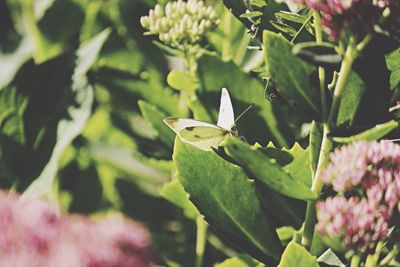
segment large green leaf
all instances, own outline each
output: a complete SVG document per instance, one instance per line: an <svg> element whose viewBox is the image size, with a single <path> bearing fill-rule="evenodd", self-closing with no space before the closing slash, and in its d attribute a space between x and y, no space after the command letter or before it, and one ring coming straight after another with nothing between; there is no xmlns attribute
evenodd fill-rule
<svg viewBox="0 0 400 267"><path fill-rule="evenodd" d="M234 137L227 138L225 145L225 149L228 155L236 161L248 172L256 179L262 182L272 189L286 196L302 200L313 200L317 199L317 195L309 189L310 188L303 183L304 179L300 180L297 179L291 175L285 170L278 165L275 161L260 152ZM298 167L298 162L293 166L295 172Z"/></svg>
<svg viewBox="0 0 400 267"><path fill-rule="evenodd" d="M316 257L311 255L304 247L292 241L286 248L283 254L280 262L278 266L279 267L297 267L301 266L314 267L319 267Z"/></svg>
<svg viewBox="0 0 400 267"><path fill-rule="evenodd" d="M242 170L221 158L213 152L208 152L197 149L176 139L173 158L177 169L177 175L189 196L199 210L205 217L206 221L232 243L251 255L256 258L265 262L273 259L277 260L281 252L281 246L277 234L268 221L264 216L261 205L256 193L253 182L248 179Z"/></svg>
<svg viewBox="0 0 400 267"><path fill-rule="evenodd" d="M290 146L294 141L296 133L299 129L297 118L284 106L265 100L264 87L259 79L251 77L251 75L244 72L231 61L224 62L216 57L210 56L204 56L199 61L198 71L203 90L200 90L198 94L199 100L214 119L214 124L217 119L217 111L222 87L227 88L231 96L236 116L254 102L255 106L238 122L239 133L244 136L251 143L258 142L265 145L269 140L280 146ZM199 113L198 109L193 108L194 116Z"/></svg>
<svg viewBox="0 0 400 267"><path fill-rule="evenodd" d="M86 75L90 68L94 64L101 49L110 32L109 30L105 30L87 43L83 44L76 53L76 67L72 79L73 81L71 89L74 99L74 104L68 107L67 113L69 117L59 120L57 130L57 141L54 147L49 161L42 172L24 192L24 197L36 197L47 193L52 187L58 168L58 161L60 156L73 140L77 136L82 132L90 115L93 101L93 88L88 82Z"/></svg>
<svg viewBox="0 0 400 267"><path fill-rule="evenodd" d="M270 73L272 80L276 86L279 93L292 107L300 112L305 116L313 118L319 118L320 110L319 93L310 81L311 75L315 70L316 68L304 62L292 54L292 46L282 35L267 31L264 31L263 38L264 49L267 73Z"/></svg>

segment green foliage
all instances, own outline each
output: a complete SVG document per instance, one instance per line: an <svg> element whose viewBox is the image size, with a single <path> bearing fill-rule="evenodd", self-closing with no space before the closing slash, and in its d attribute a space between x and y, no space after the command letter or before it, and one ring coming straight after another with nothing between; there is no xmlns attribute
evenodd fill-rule
<svg viewBox="0 0 400 267"><path fill-rule="evenodd" d="M215 153L202 151L182 142L177 139L175 143L174 154L174 160L178 172L177 176L188 193L190 198L196 205L201 213L205 216L205 220L234 244L258 259L264 261L271 258L276 260L279 258L281 247L277 234L263 213L260 201L257 196L253 182L248 179L243 170L219 157Z"/></svg>
<svg viewBox="0 0 400 267"><path fill-rule="evenodd" d="M319 265L315 256L312 256L305 248L300 245L293 242L291 242L286 248L286 249L282 255L281 261L280 262L278 266L281 267L288 267L303 266L318 267Z"/></svg>

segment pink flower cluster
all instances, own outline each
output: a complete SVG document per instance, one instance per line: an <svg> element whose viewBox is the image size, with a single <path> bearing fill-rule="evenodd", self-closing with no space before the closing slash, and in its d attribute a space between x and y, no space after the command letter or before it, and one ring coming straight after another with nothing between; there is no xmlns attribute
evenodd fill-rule
<svg viewBox="0 0 400 267"><path fill-rule="evenodd" d="M60 213L59 210L46 201L39 199L35 199L24 201L17 194L0 191L0 266L15 267L23 267L27 266L36 267L69 267L73 266L92 267L114 266L123 267L137 267L150 265L149 233L139 224L119 216L110 216L102 220L92 220L86 217L77 215L70 216Z"/></svg>
<svg viewBox="0 0 400 267"><path fill-rule="evenodd" d="M307 6L312 9L317 10L322 12L322 23L328 34L334 38L338 37L343 29L350 29L351 32L361 35L372 32L374 26L382 17L385 10L390 10L391 14L395 14L399 12L399 5L398 0L285 0L288 2L296 2Z"/></svg>
<svg viewBox="0 0 400 267"><path fill-rule="evenodd" d="M394 217L398 212L398 208L400 197L400 146L391 142L371 142L359 141L347 146L342 147L331 154L331 162L325 170L322 177L324 183L332 185L333 189L340 194L317 203L318 231L329 236L342 238L344 246L362 249L373 248L378 241L385 239L394 223Z"/></svg>

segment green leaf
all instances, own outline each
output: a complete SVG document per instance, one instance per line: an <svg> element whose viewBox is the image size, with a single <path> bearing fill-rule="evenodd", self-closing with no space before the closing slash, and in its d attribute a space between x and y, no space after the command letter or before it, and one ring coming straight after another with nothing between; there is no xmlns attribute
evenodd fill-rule
<svg viewBox="0 0 400 267"><path fill-rule="evenodd" d="M111 31L105 30L87 43L83 44L77 51L76 67L72 79L73 81L71 89L74 95L74 105L68 107L68 117L60 120L57 129L57 142L54 147L49 161L42 172L30 185L23 194L24 198L37 197L46 194L52 187L58 168L58 161L62 153L70 144L83 130L90 115L93 101L93 87L88 83L86 75L89 70L96 60L101 48Z"/></svg>
<svg viewBox="0 0 400 267"><path fill-rule="evenodd" d="M172 70L168 75L167 78L167 82L169 86L177 90L188 91L195 91L199 86L198 82L192 77L191 77L189 73L176 70Z"/></svg>
<svg viewBox="0 0 400 267"><path fill-rule="evenodd" d="M25 144L25 133L23 117L26 107L28 102L26 97L19 93L15 87L8 87L1 91L0 92L0 132L5 135L8 136L16 142L20 144Z"/></svg>
<svg viewBox="0 0 400 267"><path fill-rule="evenodd" d="M270 23L278 30L283 33L285 33L289 35L294 36L297 34L297 30L293 27L285 23L277 21L271 21Z"/></svg>
<svg viewBox="0 0 400 267"><path fill-rule="evenodd" d="M214 267L260 267L264 266L264 265L255 260L250 257L246 255L240 255L235 257L227 259L225 261L214 265Z"/></svg>
<svg viewBox="0 0 400 267"><path fill-rule="evenodd" d="M310 81L310 76L315 70L315 68L302 61L292 54L292 45L281 35L266 31L264 31L263 38L266 68L267 72L271 74L271 78L281 96L295 109L312 118L320 118L320 112L319 93L313 86Z"/></svg>
<svg viewBox="0 0 400 267"><path fill-rule="evenodd" d="M318 164L320 151L322 142L323 128L322 124L313 121L311 125L310 136L310 147L309 145L310 157L309 155L312 172L315 173Z"/></svg>
<svg viewBox="0 0 400 267"><path fill-rule="evenodd" d="M377 125L374 127L358 134L348 137L334 137L332 138L334 142L341 143L349 143L360 140L373 141L378 140L391 132L395 129L399 127L399 122L397 121L391 120L391 121L381 124Z"/></svg>
<svg viewBox="0 0 400 267"><path fill-rule="evenodd" d="M337 119L336 124L339 125L345 124L352 125L357 115L361 102L363 96L366 88L363 81L355 72L351 72L351 73L346 84L346 90L344 90L340 104Z"/></svg>
<svg viewBox="0 0 400 267"><path fill-rule="evenodd" d="M221 158L212 151L208 152L200 150L188 144L183 143L177 137L175 144L173 159L177 169L177 176L188 193L190 198L199 210L205 217L206 221L226 238L244 251L257 259L265 262L273 259L277 260L281 252L281 246L277 234L265 217L259 200L256 193L253 182L248 179L242 170Z"/></svg>
<svg viewBox="0 0 400 267"><path fill-rule="evenodd" d="M9 82L11 82L18 70L31 56L31 52L32 48L28 39L23 39L16 50L11 53L7 54L0 52L0 69L2 70L0 73L0 90L4 88Z"/></svg>
<svg viewBox="0 0 400 267"><path fill-rule="evenodd" d="M261 8L267 6L267 4L265 0L250 0L250 4L253 6L259 7Z"/></svg>
<svg viewBox="0 0 400 267"><path fill-rule="evenodd" d="M293 242L291 242L286 248L283 254L280 262L278 266L279 267L297 267L301 266L314 267L319 267L319 265L315 256L313 256L302 246Z"/></svg>
<svg viewBox="0 0 400 267"><path fill-rule="evenodd" d="M240 18L253 18L258 17L262 15L262 12L258 11L249 11L247 12L246 12L240 15Z"/></svg>
<svg viewBox="0 0 400 267"><path fill-rule="evenodd" d="M302 42L294 45L292 50L293 54L314 65L327 67L330 66L336 66L340 64L342 60L342 56L336 53L335 47L333 44L329 43L318 44L314 42Z"/></svg>
<svg viewBox="0 0 400 267"><path fill-rule="evenodd" d="M84 13L81 7L73 1L54 1L50 8L47 9L40 21L36 21L34 13L35 5L38 4L30 1L24 1L22 4L22 13L27 31L27 33L34 42L33 56L36 63L42 63L63 53L69 46L71 39L75 36L77 36L84 19Z"/></svg>
<svg viewBox="0 0 400 267"><path fill-rule="evenodd" d="M275 13L275 15L278 19L283 20L284 20L300 24L303 24L306 20L306 18L296 13L284 11L280 11L280 12Z"/></svg>
<svg viewBox="0 0 400 267"><path fill-rule="evenodd" d="M299 181L310 189L312 184L312 176L310 166L309 152L309 148L304 149L296 142L291 149L287 149L283 148L282 150L288 152L293 157L293 161L283 167L283 170L290 174L295 180Z"/></svg>
<svg viewBox="0 0 400 267"><path fill-rule="evenodd" d="M195 220L200 214L196 207L193 204L188 198L188 195L181 184L178 179L174 179L168 183L163 186L160 192L161 196L162 196L169 201L174 204L178 207L182 208L185 215L187 217L191 219Z"/></svg>
<svg viewBox="0 0 400 267"><path fill-rule="evenodd" d="M269 158L262 153L233 137L228 137L224 146L227 154L235 160L245 170L250 173L252 177L263 183L277 192L289 197L302 200L313 200L317 199L317 194L311 191L308 186L304 185L302 180L299 181L288 173L276 163L273 159ZM291 168L296 169L299 162L296 162Z"/></svg>
<svg viewBox="0 0 400 267"><path fill-rule="evenodd" d="M202 86L201 90L197 91L199 100L209 113L213 123L217 122L217 115L221 90L224 86L228 89L236 115L247 108L253 103L255 104L237 124L239 132L242 135L251 143L257 143L266 144L266 141L272 141L279 146L290 146L294 141L299 122L295 114L291 113L287 107L266 100L264 94L264 87L258 78L253 78L250 74L244 72L236 65L232 61L224 62L216 57L210 56L203 56L199 61L198 70L199 76L199 80ZM197 109L193 109L194 116L198 113Z"/></svg>
<svg viewBox="0 0 400 267"><path fill-rule="evenodd" d="M161 111L155 106L149 103L139 99L138 104L139 106L143 116L155 131L156 131L159 138L163 143L172 148L175 138L175 133L168 128L163 122L163 119L167 117L167 115Z"/></svg>
<svg viewBox="0 0 400 267"><path fill-rule="evenodd" d="M323 263L328 265L330 266L345 267L345 265L332 250L330 248L324 252L320 257L319 255L318 261L319 263Z"/></svg>
<svg viewBox="0 0 400 267"><path fill-rule="evenodd" d="M400 84L400 48L399 48L386 56L386 60L388 69L391 71L390 80L390 87L392 90L399 86Z"/></svg>

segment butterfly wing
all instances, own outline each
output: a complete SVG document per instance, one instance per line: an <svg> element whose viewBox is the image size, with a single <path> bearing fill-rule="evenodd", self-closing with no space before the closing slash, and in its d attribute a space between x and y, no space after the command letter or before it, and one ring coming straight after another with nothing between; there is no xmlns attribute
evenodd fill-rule
<svg viewBox="0 0 400 267"><path fill-rule="evenodd" d="M203 150L209 151L212 147L216 147L223 141L225 137L229 132L222 128L212 124L204 122L191 119L169 118L164 119L164 121L179 137L183 141Z"/></svg>
<svg viewBox="0 0 400 267"><path fill-rule="evenodd" d="M226 88L223 88L222 91L221 96L219 113L217 125L220 127L230 131L234 125L234 113L233 108L229 94Z"/></svg>

